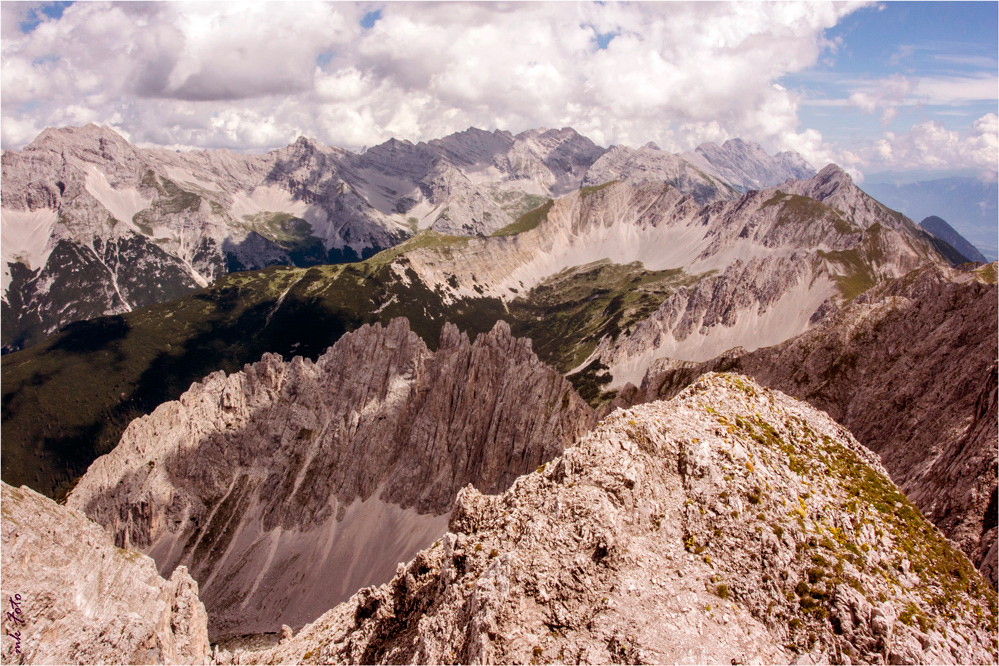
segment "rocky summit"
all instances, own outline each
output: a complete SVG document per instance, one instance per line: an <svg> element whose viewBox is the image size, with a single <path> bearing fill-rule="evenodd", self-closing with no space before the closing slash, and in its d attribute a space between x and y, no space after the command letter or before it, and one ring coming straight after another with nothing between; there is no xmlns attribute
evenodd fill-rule
<svg viewBox="0 0 999 666"><path fill-rule="evenodd" d="M563 377L537 360L529 340L514 338L505 322L471 342L452 325L445 325L437 351L432 353L401 317L386 326L366 326L345 336L314 362L298 357L287 363L274 354L229 376L218 372L129 426L115 450L95 461L67 501L107 528L119 546L138 549L152 556L165 576L184 564L200 584L214 638L232 633L277 631L282 624L301 626L366 585L388 581L396 565L443 535L456 493L469 482L487 494L503 491L517 478L552 459L593 424L594 414Z"/></svg>
<svg viewBox="0 0 999 666"><path fill-rule="evenodd" d="M3 662L10 664L164 663L206 664L210 656L205 608L198 597L198 585L181 566L166 580L158 575L153 560L136 552L116 547L106 532L79 512L65 508L25 487L15 488L2 483L2 533Z"/></svg>
<svg viewBox="0 0 999 666"><path fill-rule="evenodd" d="M469 487L459 494L446 535L398 569L391 583L365 589L270 650L219 655L238 663L992 663L997 659L995 593L965 557L946 540L893 485L878 460L842 427L813 407L734 375L707 375L672 399L616 412L559 457L518 480L504 493L488 497Z"/></svg>
<svg viewBox="0 0 999 666"><path fill-rule="evenodd" d="M880 456L895 482L928 517L973 560L992 584L996 584L997 421L997 309L996 264L973 271L957 271L940 267L919 270L870 290L811 330L780 345L750 352L738 348L700 365L662 358L650 369L642 383L641 396L631 395L630 402L670 398L703 373L719 370L740 372L825 410Z"/></svg>

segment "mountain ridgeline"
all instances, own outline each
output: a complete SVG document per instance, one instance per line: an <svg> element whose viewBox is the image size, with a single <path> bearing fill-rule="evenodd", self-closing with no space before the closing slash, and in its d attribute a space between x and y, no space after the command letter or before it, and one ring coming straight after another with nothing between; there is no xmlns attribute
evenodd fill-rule
<svg viewBox="0 0 999 666"><path fill-rule="evenodd" d="M619 405L671 397L707 371L735 371L817 406L848 428L863 444L881 456L894 481L921 510L972 559L994 586L997 581L996 504L997 482L997 365L999 346L994 331L999 318L995 265L969 272L935 268L924 269L873 288L802 335L775 346L754 351L735 349L702 364L663 359L655 363L644 377L640 390L619 401Z"/></svg>
<svg viewBox="0 0 999 666"><path fill-rule="evenodd" d="M511 133L471 130L421 144L393 140L357 154L303 140L262 156L138 149L105 128L47 130L28 149L3 154L4 355L2 359L3 595L33 589L23 659L225 663L573 662L992 663L996 661L997 266L972 263L941 224L919 225L868 196L835 164L816 172L794 153L770 154L740 139L675 156L654 146L601 148L569 129Z"/></svg>
<svg viewBox="0 0 999 666"><path fill-rule="evenodd" d="M964 256L970 262L987 263L987 259L969 242L943 219L937 216L930 216L919 222L920 226L947 243Z"/></svg>
<svg viewBox="0 0 999 666"><path fill-rule="evenodd" d="M230 274L187 296L120 315L76 323L40 345L3 357L3 479L54 495L83 473L94 458L111 450L131 420L180 395L193 382L214 371L234 372L268 352L315 359L349 330L402 316L431 349L435 347L444 324L450 321L473 337L506 320L516 335L536 339L539 357L566 375L595 406L628 381L637 384L653 359L663 356L701 362L736 345L751 349L789 339L871 286L922 266L947 264L929 233L865 196L840 169L830 166L812 178L704 206L666 182L616 183L580 189L542 206L530 225L514 234L488 237L451 236L428 230L363 262L306 268L278 267Z"/></svg>
<svg viewBox="0 0 999 666"><path fill-rule="evenodd" d="M832 167L785 192L773 189L704 207L672 186L655 182L588 187L543 207L534 227L512 236L481 238L445 236L431 230L360 264L299 270L274 268L260 273L236 273L189 297L108 320L82 324L27 355L5 358L5 414L37 423L27 427L4 417L5 440L30 438L34 450L22 465L19 451L4 455L13 481L41 484L44 491L54 492L51 466L87 447L57 485L82 472L95 454L111 449L128 420L183 392L191 382L216 369L233 371L267 351L315 357L344 332L364 323L405 315L428 344L435 345L443 321L453 321L473 335L506 317L519 335L542 336L560 317L570 339L542 350L542 358L566 373L587 361L588 372L577 373L576 384L589 395L609 379L639 381L643 363L661 355L701 360L734 345L753 346L778 342L809 327L810 318L882 279L899 275L925 262L941 261L924 232L864 196L841 171ZM643 288L620 283L599 308L572 308L574 299L561 292L588 273L575 267L602 261L634 268L597 270L630 274ZM61 415L16 408L12 401L35 399L34 390L55 390L37 404L60 405ZM644 326L668 345L629 344L628 328ZM82 372L97 389L86 396L71 394ZM112 368L103 360L109 353L118 359ZM23 469L41 476L17 476ZM612 375L592 371L607 366Z"/></svg>
<svg viewBox="0 0 999 666"><path fill-rule="evenodd" d="M571 129L527 131L517 135L472 129L425 143L391 140L359 154L301 138L287 147L258 156L220 150L181 152L138 148L108 128L92 126L47 130L21 151L5 151L2 158L3 300L2 344L5 352L25 348L69 323L163 302L213 283L227 273L279 265L307 266L357 260L394 245L424 229L455 235L486 235L514 224L521 215L554 197L611 180L671 182L704 204L737 197L746 182L760 188L813 174L801 157L784 153L771 158L756 145L738 141L700 147L690 160L655 149L600 148ZM753 156L746 175L732 167L747 149Z"/></svg>
<svg viewBox="0 0 999 666"><path fill-rule="evenodd" d="M442 534L457 491L468 484L493 494L556 456L594 423L594 414L563 377L536 359L527 340L513 338L505 322L471 342L451 324L444 326L436 352L431 352L401 317L387 325L364 326L342 338L314 363L298 357L287 363L274 354L228 377L217 372L149 415L132 423L113 452L95 461L66 502L107 527L119 546L140 549L155 558L162 573L185 564L198 582L209 614L211 634L276 632L282 624L301 626L365 586L390 579L396 566Z"/></svg>

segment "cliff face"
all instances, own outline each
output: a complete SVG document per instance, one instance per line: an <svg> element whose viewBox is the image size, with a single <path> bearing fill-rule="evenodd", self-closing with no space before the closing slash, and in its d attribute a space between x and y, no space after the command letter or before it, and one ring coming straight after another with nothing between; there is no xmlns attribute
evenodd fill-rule
<svg viewBox="0 0 999 666"><path fill-rule="evenodd" d="M133 551L117 548L103 530L79 512L66 508L24 487L18 489L2 483L3 637L3 663L55 664L62 663L207 663L209 652L206 611L198 596L198 586L183 567L176 569L167 581L158 575L153 560ZM9 612L20 618L23 623L11 618Z"/></svg>
<svg viewBox="0 0 999 666"><path fill-rule="evenodd" d="M488 494L502 491L517 477L547 462L593 424L593 414L567 381L535 358L528 340L513 338L504 322L472 343L451 324L444 327L437 352L431 352L401 318L386 326L366 326L345 336L314 363L298 357L287 363L273 354L231 376L215 373L151 415L131 423L115 451L96 460L67 501L110 529L119 545L149 552L165 573L185 564L200 583L214 633L274 631L282 624L300 626L362 587L389 579L396 565L443 534L456 492L470 482Z"/></svg>
<svg viewBox="0 0 999 666"><path fill-rule="evenodd" d="M715 370L737 371L824 409L880 457L894 480L911 499L948 537L956 541L992 583L996 583L997 414L996 410L997 300L994 265L974 272L958 272L940 268L918 271L868 292L813 329L782 344L748 353L739 349L699 365L663 359L643 379L641 395L630 397L631 402L671 397L703 373Z"/></svg>
<svg viewBox="0 0 999 666"><path fill-rule="evenodd" d="M390 584L364 590L269 651L229 655L233 660L266 663L780 663L985 663L996 661L995 593L970 564L898 491L876 459L843 428L812 407L732 374L704 377L669 403L658 402L615 413L547 466L519 479L502 495L486 496L469 487L458 495L448 534L399 569Z"/></svg>

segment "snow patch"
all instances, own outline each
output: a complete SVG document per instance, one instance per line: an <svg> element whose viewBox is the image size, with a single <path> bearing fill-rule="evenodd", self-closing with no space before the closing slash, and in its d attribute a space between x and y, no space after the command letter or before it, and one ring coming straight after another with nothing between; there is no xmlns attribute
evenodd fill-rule
<svg viewBox="0 0 999 666"><path fill-rule="evenodd" d="M2 294L5 301L11 278L10 263L23 262L32 272L44 266L54 246L49 242L58 219L58 213L56 209L44 208L33 210L17 210L2 208L0 212L0 243L3 266L2 281Z"/></svg>
<svg viewBox="0 0 999 666"><path fill-rule="evenodd" d="M145 198L136 188L128 188L116 189L109 183L105 174L92 165L86 177L85 188L117 220L124 223L137 232L141 233L131 221L134 215L150 206L153 200Z"/></svg>

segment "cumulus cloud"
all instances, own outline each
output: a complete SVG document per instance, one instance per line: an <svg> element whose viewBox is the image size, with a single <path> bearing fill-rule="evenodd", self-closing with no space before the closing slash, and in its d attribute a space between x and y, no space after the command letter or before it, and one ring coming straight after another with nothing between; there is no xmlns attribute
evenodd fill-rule
<svg viewBox="0 0 999 666"><path fill-rule="evenodd" d="M871 168L896 169L920 168L938 170L970 168L978 169L983 177L994 180L999 160L999 116L989 113L977 119L969 132L962 133L946 129L942 124L932 121L918 123L907 133L885 132L882 138L864 151L863 158Z"/></svg>
<svg viewBox="0 0 999 666"><path fill-rule="evenodd" d="M870 114L880 109L882 113L882 121L885 126L897 117L899 105L915 103L912 96L917 87L917 81L901 75L893 76L875 81L865 85L851 94L848 101L864 112Z"/></svg>
<svg viewBox="0 0 999 666"><path fill-rule="evenodd" d="M312 2L264 3L74 3L58 19L45 17L26 35L15 29L32 9L27 3L3 3L3 147L16 149L43 127L85 119L111 124L142 144L259 149L282 145L300 133L354 149L396 136L420 141L472 126L517 131L531 127L572 125L601 143L643 144L651 139L672 150L690 149L701 140L745 136L775 146L798 131L797 97L773 83L783 75L810 67L831 44L822 34L857 6L835 3L547 4L391 3L380 5ZM377 9L380 19L363 28L361 18Z"/></svg>

